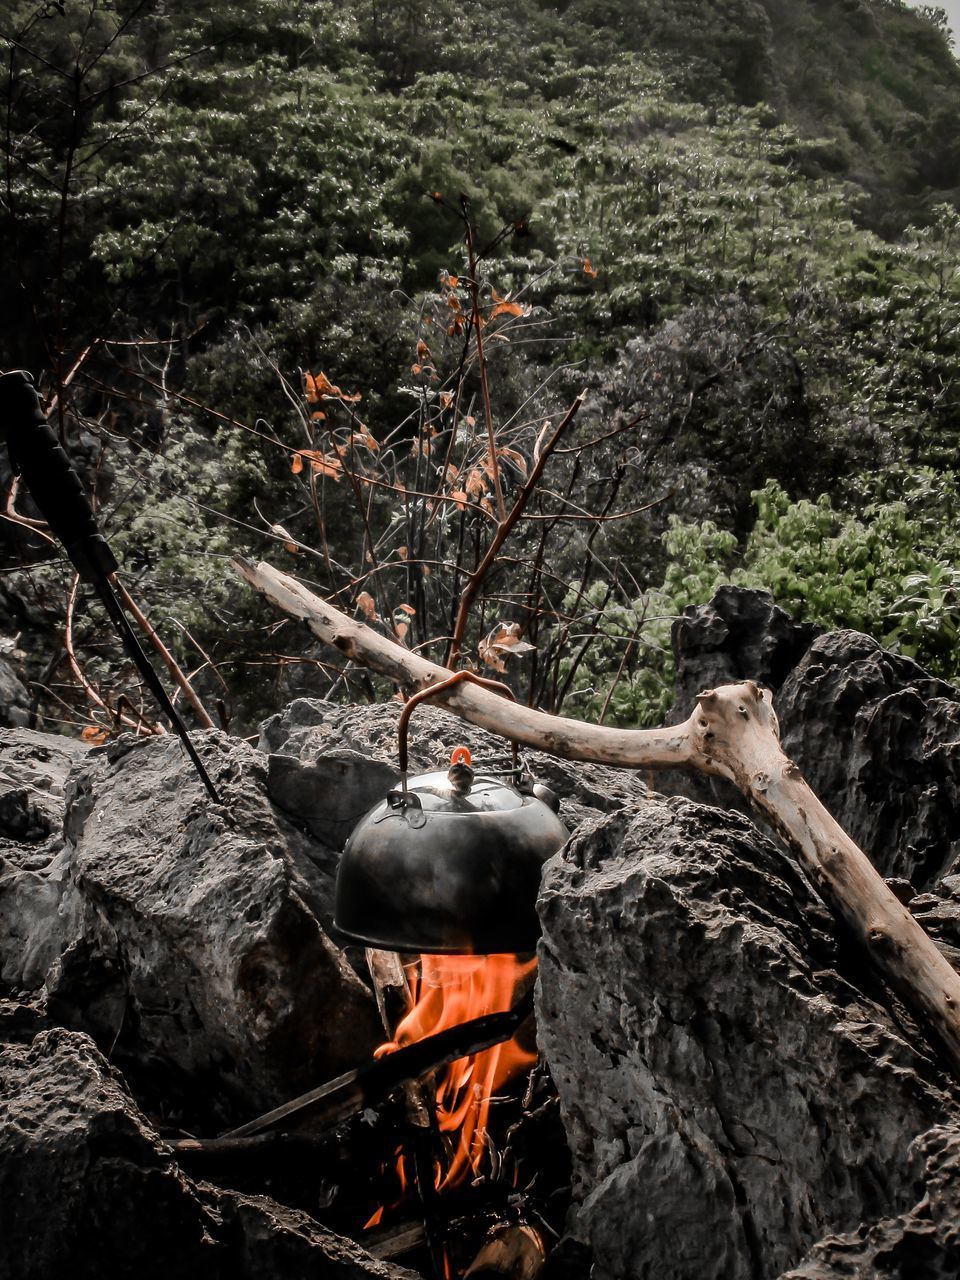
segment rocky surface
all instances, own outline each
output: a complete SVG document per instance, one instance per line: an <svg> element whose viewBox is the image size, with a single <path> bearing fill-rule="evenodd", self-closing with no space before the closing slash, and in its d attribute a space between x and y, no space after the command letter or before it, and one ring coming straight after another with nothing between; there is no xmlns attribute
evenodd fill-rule
<svg viewBox="0 0 960 1280"><path fill-rule="evenodd" d="M821 629L811 624L797 623L777 605L768 591L721 585L708 604L688 607L672 626L671 639L676 669L674 703L665 721L674 725L687 719L694 707L697 693L720 685L750 679L777 692ZM723 779L668 769L653 774L653 786L663 794L682 796L699 802L750 814L749 804L735 787Z"/></svg>
<svg viewBox="0 0 960 1280"><path fill-rule="evenodd" d="M27 725L30 718L30 696L28 690L19 677L11 663L0 656L0 725L20 727Z"/></svg>
<svg viewBox="0 0 960 1280"><path fill-rule="evenodd" d="M688 609L674 625L672 638L677 667L675 704L667 720L677 724L689 715L697 692L725 682L749 678L774 689L783 746L822 801L886 876L908 879L917 890L933 884L954 867L960 854L960 690L933 678L911 660L888 652L870 637L848 630L821 634L818 628L793 622L764 591L722 586L708 604ZM748 805L737 790L722 780L669 771L655 776L657 790L747 813Z"/></svg>
<svg viewBox="0 0 960 1280"><path fill-rule="evenodd" d="M623 810L586 824L546 869L539 907L543 926L538 1011L541 1045L557 1085L575 1164L577 1208L571 1233L593 1251L593 1280L707 1280L757 1280L792 1267L826 1233L855 1230L860 1222L903 1214L916 1203L917 1164L904 1160L910 1141L939 1123L960 1122L960 1100L933 1062L914 1048L919 1041L887 1005L869 973L835 941L832 923L791 861L742 818L675 799L651 799L640 811Z"/></svg>
<svg viewBox="0 0 960 1280"><path fill-rule="evenodd" d="M918 888L931 884L954 867L960 854L960 691L930 676L912 660L885 651L877 642L857 632L839 631L817 638L779 691L776 704L784 750L796 761L813 789L884 875L907 878Z"/></svg>
<svg viewBox="0 0 960 1280"><path fill-rule="evenodd" d="M781 1276L779 1280L851 1280L852 1276L876 1280L952 1280L960 1274L960 1132L953 1128L938 1127L917 1138L906 1155L905 1164L916 1171L916 1204L901 1214L861 1225L853 1232L830 1236L817 1244L798 1267Z"/></svg>
<svg viewBox="0 0 960 1280"><path fill-rule="evenodd" d="M259 750L215 732L195 738L226 803L211 806L175 739L122 740L98 749L17 729L0 733L0 1036L0 1275L7 1277L170 1275L400 1277L318 1222L357 1229L352 1166L377 1167L375 1126L357 1122L336 1158L349 1167L332 1210L315 1169L275 1152L276 1172L252 1182L170 1151L155 1129L217 1133L365 1059L383 1035L366 983L328 934L338 853L354 824L397 780L397 704L347 707L301 698L263 725ZM842 1276L933 1280L960 1275L960 1099L918 1031L836 929L791 858L740 814L649 794L638 775L527 753L530 768L556 791L574 839L547 867L539 906L544 930L538 1000L539 1039L559 1094L574 1170L576 1206L549 1266L551 1280L839 1280ZM706 685L749 676L777 687L785 747L839 818L896 882L896 890L951 957L960 959L960 875L950 875L959 831L957 772L960 694L855 633L810 637L758 593L725 591L678 627L681 702ZM411 773L441 768L461 742L479 759L506 763L508 745L444 712L422 707L410 726Z"/></svg>
<svg viewBox="0 0 960 1280"><path fill-rule="evenodd" d="M736 683L748 678L777 692L822 629L812 624L797 622L774 602L772 595L764 590L721 586L707 604L688 607L673 625L671 638L676 666L675 703L668 717L668 723L679 723L689 716L698 692L726 683Z"/></svg>
<svg viewBox="0 0 960 1280"><path fill-rule="evenodd" d="M62 836L65 785L70 769L85 758L88 748L80 742L19 728L0 729L0 981L9 987L30 990L39 986L59 953L58 912L63 871Z"/></svg>
<svg viewBox="0 0 960 1280"><path fill-rule="evenodd" d="M400 780L397 764L397 723L401 708L398 701L376 706L345 706L314 699L299 699L262 725L259 746L269 758L268 786L272 800L321 839L341 848L356 822ZM561 816L570 828L586 817L627 804L639 804L648 790L636 774L603 766L567 762L539 752L524 752L524 759L534 775L552 788L561 800ZM509 743L440 709L421 705L411 718L409 732L409 773L413 775L447 767L453 748L468 745L478 765L486 760L501 768L510 764Z"/></svg>
<svg viewBox="0 0 960 1280"><path fill-rule="evenodd" d="M125 739L91 753L69 784L58 927L60 957L45 979L49 1010L66 1024L89 1032L131 1072L152 1073L167 1099L196 1092L200 1079L207 1084L207 1124L258 1113L361 1061L383 1037L371 993L327 935L322 922L329 918L336 854L292 826L268 801L266 759L242 741L212 733L196 736L206 764L223 796L223 806L211 805L175 738Z"/></svg>
<svg viewBox="0 0 960 1280"><path fill-rule="evenodd" d="M29 844L41 842L62 830L64 811L64 789L70 770L87 755L89 748L82 742L22 728L0 728L0 838Z"/></svg>
<svg viewBox="0 0 960 1280"><path fill-rule="evenodd" d="M0 1045L0 1274L7 1280L48 1280L62 1276L99 1280L136 1276L141 1280L166 1280L170 1276L204 1276L211 1280L321 1276L330 1280L413 1280L411 1272L371 1259L359 1246L326 1230L308 1216L261 1196L250 1196L195 1182L185 1175L129 1095L122 1081L86 1035L56 1029L39 1032L29 1044Z"/></svg>

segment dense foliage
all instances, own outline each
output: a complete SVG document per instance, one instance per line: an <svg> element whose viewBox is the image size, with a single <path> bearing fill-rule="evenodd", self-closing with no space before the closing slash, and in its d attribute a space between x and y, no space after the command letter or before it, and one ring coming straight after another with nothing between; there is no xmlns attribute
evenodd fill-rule
<svg viewBox="0 0 960 1280"><path fill-rule="evenodd" d="M368 0L71 0L15 3L5 18L2 294L15 301L0 318L0 364L34 369L52 399L59 428L98 496L105 525L140 599L206 697L232 699L241 724L292 690L343 691L343 679L289 627L269 626L225 565L229 553L270 554L404 640L448 657L462 586L490 543L499 500L512 502L534 467L543 432L584 388L586 399L471 612L463 652L541 704L626 723L656 721L669 701L669 618L726 579L764 585L798 615L866 630L958 678L957 449L960 438L960 71L936 11L918 13L893 0L714 0L404 5ZM26 527L12 525L2 593L9 630L31 632L40 715L83 720L58 645L69 575ZM117 658L93 623L74 637L94 686L115 683ZM480 258L471 278L465 227Z"/></svg>

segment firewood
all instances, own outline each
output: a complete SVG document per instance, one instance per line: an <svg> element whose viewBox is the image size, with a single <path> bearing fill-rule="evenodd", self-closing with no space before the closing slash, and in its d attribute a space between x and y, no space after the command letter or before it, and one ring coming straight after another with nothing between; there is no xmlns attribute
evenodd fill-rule
<svg viewBox="0 0 960 1280"><path fill-rule="evenodd" d="M770 693L749 681L701 693L692 715L681 725L657 729L620 730L577 722L518 705L466 682L439 693L436 702L475 724L510 739L566 758L639 769L682 768L732 780L798 855L804 869L833 913L849 928L901 996L926 1026L934 1028L956 1074L960 1075L960 977L862 852L828 812L779 746L779 729ZM422 690L448 677L449 671L346 616L293 579L263 562L255 566L239 559L233 563L243 578L281 610L307 623L314 634L355 663L381 673L408 691Z"/></svg>
<svg viewBox="0 0 960 1280"><path fill-rule="evenodd" d="M299 1123L309 1117L314 1132L334 1129L365 1109L382 1101L410 1081L426 1075L460 1058L470 1056L510 1038L530 1013L533 996L527 996L510 1011L485 1015L433 1035L352 1070L211 1141L238 1141L285 1125L295 1117Z"/></svg>
<svg viewBox="0 0 960 1280"><path fill-rule="evenodd" d="M527 1225L510 1225L497 1228L485 1243L464 1275L464 1280L493 1280L505 1277L509 1280L537 1280L546 1263L546 1251L539 1233Z"/></svg>
<svg viewBox="0 0 960 1280"><path fill-rule="evenodd" d="M396 953L367 947L365 955L384 1029L388 1039L392 1039L398 1022L408 1010L410 993L406 974L400 956ZM405 1083L404 1090L407 1119L414 1126L421 1129L431 1129L434 1106L428 1085L423 1080L412 1080Z"/></svg>

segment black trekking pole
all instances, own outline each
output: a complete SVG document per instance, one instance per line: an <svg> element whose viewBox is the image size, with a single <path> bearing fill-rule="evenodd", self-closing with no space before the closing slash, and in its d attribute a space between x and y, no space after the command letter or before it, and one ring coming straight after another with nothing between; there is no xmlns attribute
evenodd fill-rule
<svg viewBox="0 0 960 1280"><path fill-rule="evenodd" d="M90 500L42 410L39 397L28 375L21 371L0 374L0 435L7 443L13 472L22 478L35 503L84 582L90 585L102 602L128 654L180 738L211 799L220 804L220 798L191 741L186 728L123 611L111 578L120 566L98 528Z"/></svg>

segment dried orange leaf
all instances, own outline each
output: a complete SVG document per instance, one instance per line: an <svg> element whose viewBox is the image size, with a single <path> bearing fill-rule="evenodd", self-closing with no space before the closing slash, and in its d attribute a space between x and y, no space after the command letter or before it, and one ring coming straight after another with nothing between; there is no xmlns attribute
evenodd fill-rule
<svg viewBox="0 0 960 1280"><path fill-rule="evenodd" d="M511 655L521 654L534 650L535 646L529 642L522 639L520 634L521 628L518 622L500 623L480 642L478 649L479 655L486 665L500 671L505 671L504 660Z"/></svg>
<svg viewBox="0 0 960 1280"><path fill-rule="evenodd" d="M526 477L527 469L527 465L526 460L523 455L516 450L505 447L501 447L497 449L498 456L505 458L514 463L522 475Z"/></svg>
<svg viewBox="0 0 960 1280"><path fill-rule="evenodd" d="M478 655L484 665L498 672L505 673L506 669L503 659L499 651L484 638L478 645Z"/></svg>
<svg viewBox="0 0 960 1280"><path fill-rule="evenodd" d="M339 482L342 470L342 464L337 456L314 450L299 450L294 457L292 464L293 473L299 473L302 469L304 459L308 461L313 472L328 476ZM334 446L338 449L342 446Z"/></svg>
<svg viewBox="0 0 960 1280"><path fill-rule="evenodd" d="M82 740L93 745L99 745L106 741L108 735L106 730L93 726L87 726L82 730L81 735Z"/></svg>
<svg viewBox="0 0 960 1280"><path fill-rule="evenodd" d="M356 605L368 620L375 620L377 616L375 601L369 592L364 591L359 593L356 599Z"/></svg>
<svg viewBox="0 0 960 1280"><path fill-rule="evenodd" d="M513 316L523 316L523 308L519 303L506 301L501 301L494 307L490 313L489 319L493 319L500 315L505 314Z"/></svg>

